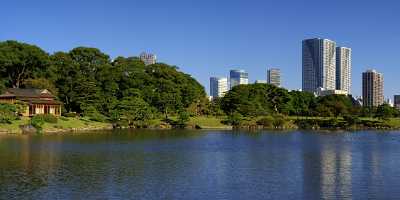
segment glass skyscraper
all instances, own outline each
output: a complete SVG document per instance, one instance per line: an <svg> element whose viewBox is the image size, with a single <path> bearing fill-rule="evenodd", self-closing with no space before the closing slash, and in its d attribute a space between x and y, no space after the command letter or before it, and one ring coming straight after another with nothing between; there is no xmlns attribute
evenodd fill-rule
<svg viewBox="0 0 400 200"><path fill-rule="evenodd" d="M223 97L228 90L228 79L225 77L211 77L210 80L210 95L212 98Z"/></svg>
<svg viewBox="0 0 400 200"><path fill-rule="evenodd" d="M243 70L230 70L230 87L231 89L235 86L242 84L248 84L248 73Z"/></svg>

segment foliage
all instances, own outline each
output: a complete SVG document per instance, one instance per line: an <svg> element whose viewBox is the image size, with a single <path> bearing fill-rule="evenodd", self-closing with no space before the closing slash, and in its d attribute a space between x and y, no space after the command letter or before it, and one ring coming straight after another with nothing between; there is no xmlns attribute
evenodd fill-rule
<svg viewBox="0 0 400 200"><path fill-rule="evenodd" d="M393 117L393 116L397 115L398 111L397 109L392 107L389 105L385 103L377 107L376 114L375 112L375 117L381 119L387 119Z"/></svg>
<svg viewBox="0 0 400 200"><path fill-rule="evenodd" d="M6 104L0 104L0 123L10 123L14 120L18 119L17 113L17 109L16 105Z"/></svg>
<svg viewBox="0 0 400 200"><path fill-rule="evenodd" d="M58 122L58 118L53 115L49 114L40 114L38 115L34 115L36 116L32 117L32 119L35 118L35 120L40 121L42 121L48 123L56 123Z"/></svg>
<svg viewBox="0 0 400 200"><path fill-rule="evenodd" d="M180 127L185 127L187 123L188 121L189 123L190 117L190 116L188 112L183 110L184 111L181 111L177 114L179 114L178 117L178 123Z"/></svg>
<svg viewBox="0 0 400 200"><path fill-rule="evenodd" d="M272 128L273 124L274 118L270 116L267 116L262 118L258 120L257 120L256 124L259 125L260 125L266 128Z"/></svg>
<svg viewBox="0 0 400 200"><path fill-rule="evenodd" d="M48 54L38 47L36 46L23 43L20 43L16 41L7 41L3 42L0 42L0 77L5 78L7 82L7 86L15 87L18 88L22 86L24 81L29 78L42 77L49 75L51 71L47 68L49 61Z"/></svg>
<svg viewBox="0 0 400 200"><path fill-rule="evenodd" d="M52 94L57 95L58 91L58 90L53 82L45 78L37 78L35 79L26 79L28 80L24 81L24 86L27 88L46 89L49 90Z"/></svg>
<svg viewBox="0 0 400 200"><path fill-rule="evenodd" d="M43 128L43 126L45 122L44 118L39 115L37 115L31 118L31 125L36 128L38 132L41 132Z"/></svg>
<svg viewBox="0 0 400 200"><path fill-rule="evenodd" d="M239 113L237 112L235 112L230 115L228 115L227 123L233 126L239 126L243 120L243 116Z"/></svg>
<svg viewBox="0 0 400 200"><path fill-rule="evenodd" d="M153 117L153 111L149 104L139 97L124 97L120 102L119 104L113 113L113 118L115 119L122 118L126 120L127 120L129 125L142 126L148 122L148 120L152 119Z"/></svg>
<svg viewBox="0 0 400 200"><path fill-rule="evenodd" d="M225 95L221 101L221 106L225 113L229 115L232 113L237 112L245 116L258 116L271 114L275 113L279 113L283 112L286 108L286 104L290 99L287 90L268 84L252 84L250 85L239 85L235 87Z"/></svg>

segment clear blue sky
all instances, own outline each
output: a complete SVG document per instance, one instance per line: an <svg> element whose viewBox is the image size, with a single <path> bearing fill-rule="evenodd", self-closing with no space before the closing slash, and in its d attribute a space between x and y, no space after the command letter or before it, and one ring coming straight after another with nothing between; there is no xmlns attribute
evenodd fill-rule
<svg viewBox="0 0 400 200"><path fill-rule="evenodd" d="M336 0L332 1L314 0L178 0L68 0L63 1L59 0L15 0L1 2L0 17L1 21L0 40L17 40L38 45L48 52L66 51L78 46L86 46L97 47L112 57L121 56L133 56L145 51L156 53L160 61L177 66L183 71L192 75L208 89L210 76L227 76L230 68L239 68L248 70L251 82L257 79L265 79L267 66L280 67L283 74L283 85L289 89L301 88L301 41L306 38L319 37L335 40L339 45L353 48L353 94L361 95L361 72L372 67L385 74L385 95L390 98L395 93L400 93L400 1Z"/></svg>

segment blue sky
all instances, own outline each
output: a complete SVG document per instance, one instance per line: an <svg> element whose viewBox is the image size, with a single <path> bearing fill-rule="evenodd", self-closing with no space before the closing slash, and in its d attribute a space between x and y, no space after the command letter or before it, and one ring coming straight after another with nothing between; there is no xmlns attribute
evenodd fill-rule
<svg viewBox="0 0 400 200"><path fill-rule="evenodd" d="M1 2L0 20L1 18L0 40L17 40L38 45L50 53L57 51L67 51L78 46L96 47L111 56L133 56L145 51L156 53L159 61L178 66L183 71L192 75L208 89L210 76L228 76L229 69L240 68L249 72L251 82L257 79L265 79L267 67L278 67L282 70L283 86L289 89L301 88L301 41L306 38L319 37L335 40L339 45L353 48L353 95L361 95L361 72L369 68L374 68L383 73L385 81L385 96L390 97L396 93L400 93L400 85L396 79L400 74L400 11L400 2L394 1L336 0L332 1L316 0L170 0L70 0L66 1L42 0L14 0Z"/></svg>

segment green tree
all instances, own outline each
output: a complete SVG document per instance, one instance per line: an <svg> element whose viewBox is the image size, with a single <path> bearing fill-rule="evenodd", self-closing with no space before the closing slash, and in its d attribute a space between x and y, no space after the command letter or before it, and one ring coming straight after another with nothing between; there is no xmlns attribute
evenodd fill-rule
<svg viewBox="0 0 400 200"><path fill-rule="evenodd" d="M121 118L123 118L127 120L129 125L137 125L141 126L147 123L148 121L149 120L153 118L153 112L151 108L148 103L145 102L142 98L138 97L124 97L119 103L118 107L117 108L121 116Z"/></svg>
<svg viewBox="0 0 400 200"><path fill-rule="evenodd" d="M0 42L0 76L6 79L8 85L12 87L17 88L21 87L25 80L31 78L43 77L49 74L47 68L49 63L48 54L38 47L36 46L18 42L16 41L6 41L4 42Z"/></svg>
<svg viewBox="0 0 400 200"><path fill-rule="evenodd" d="M383 119L387 119L393 117L396 111L395 112L395 108L394 108L389 105L385 103L386 104L379 105L377 108L377 110L375 116L377 118Z"/></svg>

